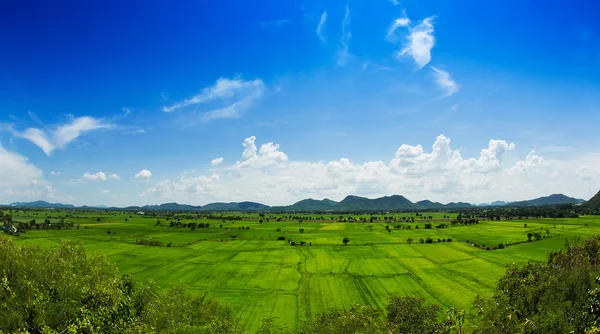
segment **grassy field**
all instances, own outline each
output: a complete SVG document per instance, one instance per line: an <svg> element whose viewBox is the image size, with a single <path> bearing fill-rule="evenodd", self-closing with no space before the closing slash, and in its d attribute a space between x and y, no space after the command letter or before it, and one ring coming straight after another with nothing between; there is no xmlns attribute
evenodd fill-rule
<svg viewBox="0 0 600 334"><path fill-rule="evenodd" d="M435 229L436 224L447 221L443 216L455 218L457 214L441 213L432 214L434 229L424 229L425 222L418 216L415 222L343 222L349 215L293 215L271 215L259 218L258 214L245 214L242 221L182 215L170 218L139 216L132 213L93 211L13 211L13 221L43 220L47 218L54 222L68 214L65 220L75 224L75 228L63 230L33 230L13 238L18 243L52 247L67 239L83 243L89 251L102 253L117 264L122 273L128 273L137 279L153 279L161 286L184 284L192 291L206 291L217 299L229 303L239 318L239 327L251 331L256 329L262 316L271 315L290 328L296 328L303 320L332 308L361 304L384 308L390 295L418 295L445 308L453 307L469 309L476 295L490 295L508 263L521 263L533 260L544 261L548 252L562 248L567 241L600 233L600 217L588 216L572 219L555 219L483 221L476 225ZM208 228L169 227L178 217L182 223L210 223ZM538 232L549 237L539 241L526 242L528 232ZM494 247L501 243L510 244L505 249L487 250L472 246L472 243ZM162 242L162 246L139 245L139 241L148 239ZM290 246L286 240L276 240L281 236L306 245ZM396 218L411 218L415 214L394 214ZM396 225L410 225L412 229L392 229ZM419 243L420 239L434 239L433 244ZM437 243L437 239L449 239L454 241ZM341 245L344 238L351 239L347 245Z"/></svg>

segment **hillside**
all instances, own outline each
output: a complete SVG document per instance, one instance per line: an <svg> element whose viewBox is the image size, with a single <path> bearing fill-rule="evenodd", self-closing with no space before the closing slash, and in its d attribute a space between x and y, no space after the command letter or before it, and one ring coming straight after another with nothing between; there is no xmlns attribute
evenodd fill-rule
<svg viewBox="0 0 600 334"><path fill-rule="evenodd" d="M202 207L202 211L251 211L262 210L270 208L269 206L259 203L253 202L249 202L235 202L225 203L221 202L209 203Z"/></svg>
<svg viewBox="0 0 600 334"><path fill-rule="evenodd" d="M284 207L277 207L285 211L308 211L306 212L315 211L327 211L334 210L338 202L331 200L326 198L322 200L317 200L310 198L309 199L305 199L297 202L292 205Z"/></svg>
<svg viewBox="0 0 600 334"><path fill-rule="evenodd" d="M9 205L14 206L21 207L34 208L75 208L75 206L69 204L57 203L52 203L44 201L36 201L32 202L14 202Z"/></svg>
<svg viewBox="0 0 600 334"><path fill-rule="evenodd" d="M584 200L575 198L569 197L563 194L555 194L551 195L530 200L515 202L509 204L509 206L519 207L532 206L554 205L559 204L577 204L585 202Z"/></svg>
<svg viewBox="0 0 600 334"><path fill-rule="evenodd" d="M405 196L398 195L386 196L374 199L370 199L363 197L349 195L335 206L335 211L396 211L405 210L420 209L420 207L404 197Z"/></svg>
<svg viewBox="0 0 600 334"><path fill-rule="evenodd" d="M451 202L445 205L444 204L444 208L453 209L462 208L466 208L473 207L473 205L469 203L463 202Z"/></svg>
<svg viewBox="0 0 600 334"><path fill-rule="evenodd" d="M424 200L414 203L417 205L421 208L424 209L440 209L445 207L444 204L437 202L433 202L429 200Z"/></svg>
<svg viewBox="0 0 600 334"><path fill-rule="evenodd" d="M594 209L600 209L600 191L589 200L583 204L587 207Z"/></svg>

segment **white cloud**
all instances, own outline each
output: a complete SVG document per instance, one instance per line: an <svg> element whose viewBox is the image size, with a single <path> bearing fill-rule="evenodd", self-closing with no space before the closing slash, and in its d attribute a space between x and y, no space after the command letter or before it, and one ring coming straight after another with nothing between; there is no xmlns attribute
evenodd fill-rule
<svg viewBox="0 0 600 334"><path fill-rule="evenodd" d="M348 6L346 6L344 18L342 22L342 35L340 41L340 49L336 55L337 59L337 66L345 66L351 57L349 50L349 43L352 36L349 30L349 27L351 22L350 15L350 11Z"/></svg>
<svg viewBox="0 0 600 334"><path fill-rule="evenodd" d="M397 0L390 0L390 1L393 5L398 6L399 5L399 1Z"/></svg>
<svg viewBox="0 0 600 334"><path fill-rule="evenodd" d="M95 173L93 174L87 173L87 172L83 174L83 178L94 181L104 181L107 179L106 174L100 171L100 172Z"/></svg>
<svg viewBox="0 0 600 334"><path fill-rule="evenodd" d="M19 198L20 199L54 199L56 195L56 189L48 185L36 187L19 191L11 190L13 189L8 189L4 191L4 195L6 195L12 200Z"/></svg>
<svg viewBox="0 0 600 334"><path fill-rule="evenodd" d="M152 175L150 171L145 169L144 169L138 173L134 176L135 178L143 181L147 181L150 179Z"/></svg>
<svg viewBox="0 0 600 334"><path fill-rule="evenodd" d="M203 89L201 93L183 101L172 105L163 107L163 112L172 112L181 109L187 109L187 107L198 105L210 105L217 108L199 113L199 118L203 121L208 121L219 118L236 118L241 117L242 112L251 108L256 102L262 98L266 89L264 83L261 79L257 79L250 81L246 81L239 79L234 79L220 78L214 85ZM198 113L195 110L192 114Z"/></svg>
<svg viewBox="0 0 600 334"><path fill-rule="evenodd" d="M431 61L431 50L435 44L433 21L434 17L429 17L424 19L414 26L410 26L410 20L405 16L394 21L388 30L386 37L388 41L396 41L396 30L401 27L407 27L409 35L405 37L406 41L406 44L403 49L396 54L397 58L408 56L412 57L419 69L421 69Z"/></svg>
<svg viewBox="0 0 600 334"><path fill-rule="evenodd" d="M386 37L386 40L391 41L395 41L396 37L395 33L398 28L403 27L408 27L410 23L410 21L408 17L402 17L397 19L392 23L388 29Z"/></svg>
<svg viewBox="0 0 600 334"><path fill-rule="evenodd" d="M456 93L460 88L458 84L452 79L450 74L446 71L445 71L431 65L434 75L436 84L445 91L444 97L450 96Z"/></svg>
<svg viewBox="0 0 600 334"><path fill-rule="evenodd" d="M130 115L132 112L133 111L129 108L124 107L122 108L123 114L124 117Z"/></svg>
<svg viewBox="0 0 600 334"><path fill-rule="evenodd" d="M324 26L326 22L327 18L327 11L324 11L321 16L319 22L318 27L317 25L316 33L319 38L322 42L325 42L325 37L323 33Z"/></svg>
<svg viewBox="0 0 600 334"><path fill-rule="evenodd" d="M111 179L118 180L121 178L115 173L112 174L108 177Z"/></svg>
<svg viewBox="0 0 600 334"><path fill-rule="evenodd" d="M216 158L212 160L211 159L211 163L213 166L217 166L221 164L224 160L224 158L223 157L219 157L217 158Z"/></svg>
<svg viewBox="0 0 600 334"><path fill-rule="evenodd" d="M587 166L583 165L581 165L577 171L576 170L575 175L579 177L581 180L586 181L590 181L595 179L595 178L592 174Z"/></svg>
<svg viewBox="0 0 600 334"><path fill-rule="evenodd" d="M255 144L256 136L252 136L245 139L243 143L244 150L240 161L236 162L236 167L240 168L251 167L261 167L273 165L287 161L287 155L279 150L279 145L270 142L262 145L258 152Z"/></svg>
<svg viewBox="0 0 600 334"><path fill-rule="evenodd" d="M536 154L535 150L531 150L527 155L525 160L519 161L512 167L505 170L506 173L510 175L519 174L528 174L534 171L539 167L545 165L544 158Z"/></svg>
<svg viewBox="0 0 600 334"><path fill-rule="evenodd" d="M52 175L56 175L57 176L61 175L61 172L52 171L48 174Z"/></svg>
<svg viewBox="0 0 600 334"><path fill-rule="evenodd" d="M20 132L13 130L13 135L30 141L39 147L49 156L52 152L58 148L63 148L69 143L76 139L84 133L99 129L107 129L112 127L112 125L104 122L104 120L85 116L73 119L70 123L58 126L55 129L48 131L35 128L29 128L22 132Z"/></svg>
<svg viewBox="0 0 600 334"><path fill-rule="evenodd" d="M388 162L380 160L357 163L347 158L322 162L315 162L291 160L276 143L265 143L258 145L254 135L243 140L243 151L238 161L211 175L194 175L185 171L179 178L163 180L140 194L150 201L176 201L199 204L214 201L240 201L247 200L260 201L273 205L289 204L304 198L328 198L339 200L349 194L373 197L402 193L415 202L425 198L441 202L466 201L476 203L498 200L516 200L537 197L559 192L574 196L582 191L591 192L595 185L587 186L591 181L580 181L573 173L572 163L545 160L532 151L520 161L507 153L515 151L515 144L504 140L493 139L474 157L463 157L461 151L453 148L448 137L440 134L428 151L420 145L401 144ZM600 162L600 154L580 159L588 165ZM580 174L590 170L582 168ZM571 178L565 171L571 170ZM587 193L578 196L585 198Z"/></svg>
<svg viewBox="0 0 600 334"><path fill-rule="evenodd" d="M43 174L41 170L30 163L26 157L6 150L1 144L0 147L0 189L2 188L28 186L35 183L43 183L42 180Z"/></svg>
<svg viewBox="0 0 600 334"><path fill-rule="evenodd" d="M100 193L102 194L106 194L110 192L110 190L101 190Z"/></svg>

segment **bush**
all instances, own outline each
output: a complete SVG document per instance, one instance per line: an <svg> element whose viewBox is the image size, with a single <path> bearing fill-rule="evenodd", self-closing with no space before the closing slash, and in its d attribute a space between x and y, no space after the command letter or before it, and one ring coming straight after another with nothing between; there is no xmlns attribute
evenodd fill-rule
<svg viewBox="0 0 600 334"><path fill-rule="evenodd" d="M233 330L233 317L229 308L209 299L205 295L191 296L183 288L169 289L163 294L158 292L155 283L134 283L130 276L121 276L115 266L109 263L104 256L95 254L88 255L83 246L65 242L57 249L49 249L27 246L15 246L10 240L0 239L0 273L1 278L0 311L0 332L42 333L94 333L201 332L224 332Z"/></svg>
<svg viewBox="0 0 600 334"><path fill-rule="evenodd" d="M427 238L425 242L426 243L430 244L433 243L433 239L431 238Z"/></svg>
<svg viewBox="0 0 600 334"><path fill-rule="evenodd" d="M286 237L284 236L280 236L276 239L279 240L286 240Z"/></svg>
<svg viewBox="0 0 600 334"><path fill-rule="evenodd" d="M505 276L501 278L493 296L485 299L477 298L474 305L479 313L476 332L491 333L490 329L502 328L502 332L509 333L599 333L595 330L600 322L600 293L598 277L600 273L600 236L595 236L576 246L569 246L564 250L550 253L546 263L537 262L529 263L519 266L513 264L508 267Z"/></svg>

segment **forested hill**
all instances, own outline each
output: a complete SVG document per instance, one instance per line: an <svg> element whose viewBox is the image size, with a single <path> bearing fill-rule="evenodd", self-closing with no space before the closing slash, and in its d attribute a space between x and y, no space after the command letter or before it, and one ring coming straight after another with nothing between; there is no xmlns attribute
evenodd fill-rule
<svg viewBox="0 0 600 334"><path fill-rule="evenodd" d="M584 203L586 200L573 198L562 194L554 194L546 197L542 197L530 200L515 202L509 204L508 206L520 207L529 206L556 205L557 204L577 204Z"/></svg>
<svg viewBox="0 0 600 334"><path fill-rule="evenodd" d="M600 191L583 205L585 205L587 207L594 209L600 209Z"/></svg>
<svg viewBox="0 0 600 334"><path fill-rule="evenodd" d="M227 203L219 202L207 204L203 206L174 203L166 203L158 205L132 206L121 208L114 208L86 206L78 208L87 209L123 209L133 211L260 211L283 212L328 212L391 211L432 210L457 209L476 207L472 204L464 202L453 202L445 204L428 200L413 202L401 195L386 196L372 199L364 197L349 195L339 202L328 199L319 200L308 198L287 206L270 206L255 202L233 202ZM574 198L561 194L555 194L530 200L509 203L502 206L518 207L584 203L584 200ZM76 208L74 205L41 201L35 202L14 202L10 206L37 208ZM600 207L600 197L598 194L587 202L590 207Z"/></svg>

